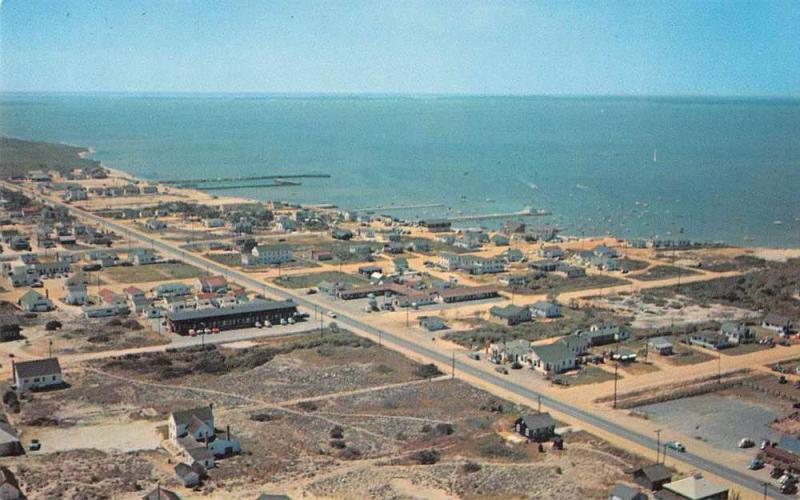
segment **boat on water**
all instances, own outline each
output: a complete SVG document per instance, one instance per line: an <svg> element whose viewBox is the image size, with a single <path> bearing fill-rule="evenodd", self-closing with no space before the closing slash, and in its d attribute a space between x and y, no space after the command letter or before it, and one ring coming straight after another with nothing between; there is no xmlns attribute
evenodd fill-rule
<svg viewBox="0 0 800 500"><path fill-rule="evenodd" d="M773 221L773 224L776 225L782 225L783 223L784 222L780 220L777 220Z"/></svg>

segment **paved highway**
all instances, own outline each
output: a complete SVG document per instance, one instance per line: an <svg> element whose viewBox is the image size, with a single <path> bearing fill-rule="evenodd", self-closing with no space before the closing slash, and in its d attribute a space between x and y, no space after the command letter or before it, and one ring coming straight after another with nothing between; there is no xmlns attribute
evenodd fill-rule
<svg viewBox="0 0 800 500"><path fill-rule="evenodd" d="M376 336L429 360L445 364L455 363L455 369L524 398L531 400L541 399L542 405L649 449L654 449L657 445L656 439L628 429L611 421L559 400L551 398L497 375L492 374L473 365L454 360L446 355L422 345L420 340L400 336L374 327L360 320L341 313L337 310L337 322L356 331L360 330ZM74 215L145 243L165 254L201 268L223 275L228 279L252 290L281 299L291 299L301 306L314 310L319 306L300 295L291 293L205 258L152 238L144 233L63 203L55 201L9 183L4 183L7 187L37 198L46 203L55 204L69 209ZM764 493L764 483L742 472L693 454L689 451L677 454L674 458L696 468L713 474L758 493ZM781 494L773 485L768 485L769 496L773 498L791 498Z"/></svg>

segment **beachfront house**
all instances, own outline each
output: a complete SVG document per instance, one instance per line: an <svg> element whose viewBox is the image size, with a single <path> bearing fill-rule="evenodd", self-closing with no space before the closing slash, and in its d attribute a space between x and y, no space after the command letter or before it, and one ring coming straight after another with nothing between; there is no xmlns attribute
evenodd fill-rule
<svg viewBox="0 0 800 500"><path fill-rule="evenodd" d="M293 254L290 246L285 244L271 244L269 245L257 245L248 253L242 253L241 258L242 265L247 266L272 265L285 263L293 260Z"/></svg>
<svg viewBox="0 0 800 500"><path fill-rule="evenodd" d="M164 283L152 288L151 291L154 297L159 299L170 296L184 296L191 295L192 291L191 287L182 283L174 282L176 283Z"/></svg>

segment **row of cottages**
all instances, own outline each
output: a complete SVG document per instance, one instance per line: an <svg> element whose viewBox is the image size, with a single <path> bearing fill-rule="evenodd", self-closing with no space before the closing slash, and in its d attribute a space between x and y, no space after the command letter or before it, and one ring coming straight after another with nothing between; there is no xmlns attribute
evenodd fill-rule
<svg viewBox="0 0 800 500"><path fill-rule="evenodd" d="M223 307L208 307L196 309L185 309L168 312L166 316L167 325L170 331L182 335L188 334L190 330L196 330L209 328L214 329L225 330L254 327L256 323L266 324L268 322L272 324L294 317L298 311L296 305L292 300L280 301L273 301L262 299L254 299L250 301Z"/></svg>
<svg viewBox="0 0 800 500"><path fill-rule="evenodd" d="M12 360L12 372L13 382L17 392L23 393L30 390L43 389L50 387L59 386L63 385L63 379L60 365L57 358L45 358L45 359L17 362Z"/></svg>
<svg viewBox="0 0 800 500"><path fill-rule="evenodd" d="M451 221L444 219L429 219L425 220L419 220L419 226L424 227L430 232L446 232L451 231L452 225Z"/></svg>
<svg viewBox="0 0 800 500"><path fill-rule="evenodd" d="M273 244L269 245L256 245L249 253L245 252L241 254L241 264L244 266L255 266L280 264L292 261L294 259L292 250L290 246L285 244Z"/></svg>
<svg viewBox="0 0 800 500"><path fill-rule="evenodd" d="M224 434L216 432L213 411L213 405L186 410L171 412L168 423L169 440L176 450L178 455L190 467L200 464L205 470L215 467L215 459L241 453L241 447L239 439L231 435L229 425Z"/></svg>

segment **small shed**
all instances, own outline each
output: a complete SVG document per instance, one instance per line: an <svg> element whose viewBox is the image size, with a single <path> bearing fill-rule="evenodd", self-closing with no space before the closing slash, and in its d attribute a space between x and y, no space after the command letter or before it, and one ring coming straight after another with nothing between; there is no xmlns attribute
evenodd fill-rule
<svg viewBox="0 0 800 500"><path fill-rule="evenodd" d="M653 464L634 470L633 475L634 482L650 490L655 491L660 490L663 486L665 484L671 481L672 477L672 473L667 467L662 464Z"/></svg>

